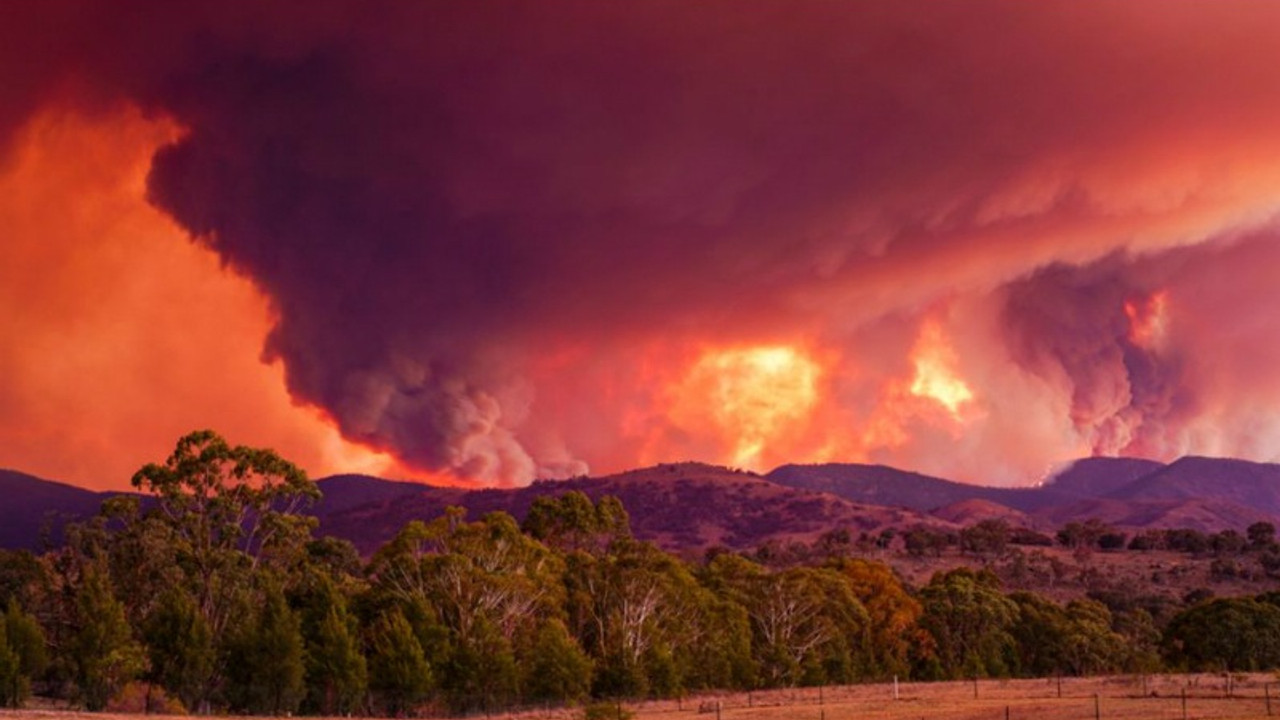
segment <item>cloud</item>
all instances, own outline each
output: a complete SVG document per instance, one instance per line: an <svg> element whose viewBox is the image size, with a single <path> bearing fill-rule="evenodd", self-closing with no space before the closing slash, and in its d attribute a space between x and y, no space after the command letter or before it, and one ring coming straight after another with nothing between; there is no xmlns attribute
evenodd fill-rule
<svg viewBox="0 0 1280 720"><path fill-rule="evenodd" d="M1009 475L1083 449L1167 455L1216 407L1196 379L1214 372L1204 344L1178 317L1185 286L1170 290L1171 344L1158 352L1123 340L1124 303L1159 288L1135 269L1193 248L1216 247L1271 226L1280 156L1272 131L1280 113L1273 77L1279 8L1259 3L795 3L640 3L317 4L267 3L139 3L123 8L74 3L9 5L3 39L20 40L6 53L0 134L25 113L54 102L86 112L124 102L183 127L184 134L154 156L149 199L268 298L274 319L264 354L282 363L291 396L330 415L346 437L423 467L508 483L688 452L723 461L735 444L671 408L670 391L716 352L787 345L821 356L828 401L812 406L814 432L760 451L758 458L886 457L919 467L919 450L957 443L955 433L918 412L883 410L905 371L918 327L943 311L981 415L941 463L964 470L1025 438L1001 413L1067 412L1029 425L1047 431ZM861 440L873 419L890 417L906 439L878 447ZM995 368L1018 380L1018 398L995 397ZM1264 446L1223 440L1224 452ZM981 327L981 344L955 335Z"/></svg>

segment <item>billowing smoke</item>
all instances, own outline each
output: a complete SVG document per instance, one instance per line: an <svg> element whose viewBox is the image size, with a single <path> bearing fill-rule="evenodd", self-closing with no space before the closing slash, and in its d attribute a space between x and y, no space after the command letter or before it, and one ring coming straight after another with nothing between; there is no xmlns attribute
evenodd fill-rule
<svg viewBox="0 0 1280 720"><path fill-rule="evenodd" d="M1277 451L1249 430L1278 416L1258 408L1246 423L1220 398L1250 391L1213 364L1221 350L1202 343L1248 321L1196 324L1194 269L1224 253L1268 252L1280 158L1273 130L1280 118L1280 6L1255 3L1136 2L784 3L130 3L7 3L0 29L1 134L49 103L97 113L124 102L180 124L185 134L153 158L148 198L271 298L275 321L263 356L282 360L293 397L324 410L346 435L418 466L509 482L688 454L722 461L731 446L671 408L686 371L713 348L799 345L823 359L826 405L790 447L752 448L759 460L883 458L918 468L924 458L972 477L1007 448L1038 448L995 476L1022 479L1078 451L1159 455L1199 449L1260 454ZM924 409L886 410L911 397L911 372L955 372L918 388L966 387L935 420ZM1263 276L1209 313L1255 318L1277 310ZM911 365L917 330L926 320L945 331L955 351ZM1209 434L1207 423L1241 432Z"/></svg>
<svg viewBox="0 0 1280 720"><path fill-rule="evenodd" d="M1052 266L1008 286L1005 316L1012 353L1020 365L1060 385L1065 396L1070 397L1070 419L1093 453L1107 455L1129 454L1161 456L1166 450L1166 424L1179 424L1194 413L1194 390L1184 372L1179 349L1164 339L1162 289L1149 287L1130 277L1129 259L1111 258L1087 267Z"/></svg>

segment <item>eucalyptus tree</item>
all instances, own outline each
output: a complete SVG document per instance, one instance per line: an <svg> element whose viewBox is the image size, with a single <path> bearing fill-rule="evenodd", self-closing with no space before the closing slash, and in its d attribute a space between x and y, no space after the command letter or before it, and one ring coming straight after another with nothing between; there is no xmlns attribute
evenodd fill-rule
<svg viewBox="0 0 1280 720"><path fill-rule="evenodd" d="M513 518L505 513L492 513L477 522L466 523L464 510L449 508L443 516L429 523L411 521L394 539L375 554L368 571L375 590L411 612L423 612L447 631L442 663L435 669L452 705L457 710L508 702L520 694L520 681L517 660L522 638L533 638L539 621L560 616L564 602L562 561L558 555L520 531ZM436 648L424 648L428 656L436 654Z"/></svg>
<svg viewBox="0 0 1280 720"><path fill-rule="evenodd" d="M999 580L989 571L976 572L966 568L960 568L936 575L918 593L924 610L919 622L932 638L936 662L934 672L950 678L1000 676L1009 675L1014 668L1010 665L1016 657L1016 649L1011 631L1018 617L1018 606L1001 591Z"/></svg>

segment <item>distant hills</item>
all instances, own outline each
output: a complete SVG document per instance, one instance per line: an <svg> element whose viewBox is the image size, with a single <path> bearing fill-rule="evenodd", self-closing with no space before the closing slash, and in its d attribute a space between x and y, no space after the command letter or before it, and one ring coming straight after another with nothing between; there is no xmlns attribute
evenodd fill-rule
<svg viewBox="0 0 1280 720"><path fill-rule="evenodd" d="M763 476L699 463L666 464L602 477L538 482L526 487L506 489L444 488L357 475L341 475L318 480L324 499L309 510L320 520L320 533L350 539L363 553L371 552L411 520L436 518L449 505L466 507L473 518L498 509L522 518L535 497L579 490L594 498L607 494L619 496L631 515L634 534L672 551L695 554L715 545L744 550L769 542L811 541L833 529L847 529L852 535L924 526L950 530L990 518L1002 518L1015 525L1049 531L1071 521L1095 517L1124 529L1187 527L1205 531L1244 527L1260 519L1280 523L1280 465L1229 459L1186 457L1168 464L1128 458L1093 458L1077 461L1040 486L1029 488L1000 488L971 485L883 466L855 464L785 465ZM44 541L59 542L62 524L91 516L111 493L99 493L9 470L0 470L0 543L1 547L39 549Z"/></svg>
<svg viewBox="0 0 1280 720"><path fill-rule="evenodd" d="M74 486L47 480L16 471L0 469L0 547L38 550L44 543L61 543L61 528L68 521L84 519L96 513L103 502L112 493L98 493Z"/></svg>

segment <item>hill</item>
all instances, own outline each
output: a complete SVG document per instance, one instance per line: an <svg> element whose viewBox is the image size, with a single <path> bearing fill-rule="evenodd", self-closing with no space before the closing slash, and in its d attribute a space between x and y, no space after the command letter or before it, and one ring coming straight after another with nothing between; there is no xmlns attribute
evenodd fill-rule
<svg viewBox="0 0 1280 720"><path fill-rule="evenodd" d="M1270 515L1280 515L1280 465L1224 458L1210 458L1190 456L1180 459L1145 475L1107 494L1108 498L1123 500L1164 500L1211 499L1240 506Z"/></svg>
<svg viewBox="0 0 1280 720"><path fill-rule="evenodd" d="M972 499L983 500L1025 512L1070 500L1068 496L1043 488L999 488L962 483L880 465L850 464L822 464L818 465L784 465L769 473L766 478L772 482L793 487L831 493L851 501L865 504L904 507L926 512Z"/></svg>
<svg viewBox="0 0 1280 720"><path fill-rule="evenodd" d="M0 469L0 497L5 498L0 505L0 548L39 550L46 540L57 545L61 540L61 528L68 522L84 519L96 513L102 502L111 493L98 493L73 486L44 479L16 471Z"/></svg>
<svg viewBox="0 0 1280 720"><path fill-rule="evenodd" d="M777 485L755 474L696 463L660 465L603 477L537 482L525 488L472 490L424 487L419 492L370 503L321 517L321 531L350 539L365 553L386 541L409 520L436 518L449 504L465 507L473 518L500 509L521 520L536 497L580 490L594 500L606 494L619 497L631 516L633 535L675 552L698 553L714 545L744 550L768 542L812 541L827 531L843 527L854 533L877 532L885 528L921 525L948 527L950 523L910 510L857 504L831 495Z"/></svg>
<svg viewBox="0 0 1280 720"><path fill-rule="evenodd" d="M1166 465L1146 460L1098 458L1076 461L1039 487L1013 489L975 486L874 464L784 465L765 476L697 463L665 464L601 477L539 482L522 488L472 489L428 486L358 475L339 475L317 481L325 498L309 511L319 519L321 533L346 538L369 553L413 519L431 520L451 505L466 507L473 518L499 509L522 519L535 497L579 490L596 499L605 494L618 496L629 511L635 535L672 551L694 555L716 545L741 550L767 543L809 542L832 530L846 530L853 536L926 526L949 530L994 517L1043 531L1095 517L1128 532L1151 528L1190 528L1210 532L1229 528L1240 530L1261 519L1280 524L1280 465L1190 456ZM91 516L111 493L98 493L14 471L0 471L0 547L38 548L46 525L54 542L63 523Z"/></svg>
<svg viewBox="0 0 1280 720"><path fill-rule="evenodd" d="M1150 460L1135 458L1092 457L1076 460L1041 486L1042 490L1078 497L1102 497L1165 467L1162 463Z"/></svg>

